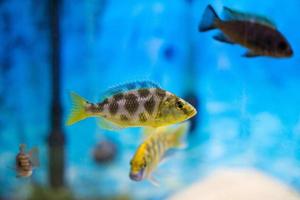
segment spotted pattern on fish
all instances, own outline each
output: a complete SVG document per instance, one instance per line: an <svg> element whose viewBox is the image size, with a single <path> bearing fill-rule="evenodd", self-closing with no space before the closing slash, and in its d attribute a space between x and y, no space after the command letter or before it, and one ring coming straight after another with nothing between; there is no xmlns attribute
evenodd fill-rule
<svg viewBox="0 0 300 200"><path fill-rule="evenodd" d="M129 122L130 124L139 123L146 123L151 122L152 118L155 116L160 103L164 99L160 98L168 93L158 88L141 88L143 89L132 90L128 92L122 92L106 98L100 103L96 104L88 103L91 104L86 106L86 110L95 115L100 114L101 116L110 120L114 120L125 123ZM122 116L120 115L125 115L126 117Z"/></svg>
<svg viewBox="0 0 300 200"><path fill-rule="evenodd" d="M109 111L112 116L116 114L119 108L119 106L117 102L116 101L112 101L109 105Z"/></svg>
<svg viewBox="0 0 300 200"><path fill-rule="evenodd" d="M155 107L155 101L153 95L149 100L145 102L144 106L146 111L147 111L151 116L153 112Z"/></svg>
<svg viewBox="0 0 300 200"><path fill-rule="evenodd" d="M95 104L97 105L96 108L96 112L102 112L104 107L104 105L102 104Z"/></svg>
<svg viewBox="0 0 300 200"><path fill-rule="evenodd" d="M145 113L140 113L139 116L139 121L142 122L146 122L147 121L147 117L146 117Z"/></svg>
<svg viewBox="0 0 300 200"><path fill-rule="evenodd" d="M121 127L140 126L144 126L157 127L165 124L166 123L172 123L164 120L162 115L166 113L169 114L165 111L161 111L163 107L168 107L161 103L164 102L171 107L174 104L167 102L172 100L173 103L176 96L171 93L161 89L157 87L147 88L143 88L139 87L129 91L122 90L120 93L107 94L102 102L95 104L91 103L85 104L85 106L87 117L93 116L98 117L102 117L111 122ZM181 115L183 113L178 113ZM112 91L115 92L116 90Z"/></svg>
<svg viewBox="0 0 300 200"><path fill-rule="evenodd" d="M88 103L87 104L85 108L86 111L90 113L97 112L101 112L102 111L102 107L99 107L98 104Z"/></svg>
<svg viewBox="0 0 300 200"><path fill-rule="evenodd" d="M139 89L138 92L139 96L143 98L146 98L149 94L150 96L150 91L147 89Z"/></svg>
<svg viewBox="0 0 300 200"><path fill-rule="evenodd" d="M120 115L120 120L123 121L128 121L129 120L127 116L123 114Z"/></svg>
<svg viewBox="0 0 300 200"><path fill-rule="evenodd" d="M118 93L117 95L116 93L113 97L115 101L118 101L123 99L124 97L123 93Z"/></svg>
<svg viewBox="0 0 300 200"><path fill-rule="evenodd" d="M104 106L108 104L109 102L107 98L105 99L100 103L95 104L97 105L97 106L96 110L93 112L102 112L104 110Z"/></svg>
<svg viewBox="0 0 300 200"><path fill-rule="evenodd" d="M103 105L110 103L109 102L107 98L105 98L102 102Z"/></svg>
<svg viewBox="0 0 300 200"><path fill-rule="evenodd" d="M128 94L127 96L126 94L125 101L125 105L124 105L126 110L128 111L130 115L133 115L137 110L139 106L138 97L134 94Z"/></svg>
<svg viewBox="0 0 300 200"><path fill-rule="evenodd" d="M17 168L20 172L21 171L27 172L32 170L32 164L30 160L29 156L27 156L27 155L23 153L19 153L16 158L16 162Z"/></svg>
<svg viewBox="0 0 300 200"><path fill-rule="evenodd" d="M166 95L166 91L159 88L157 88L156 91L156 95L161 98L164 98Z"/></svg>

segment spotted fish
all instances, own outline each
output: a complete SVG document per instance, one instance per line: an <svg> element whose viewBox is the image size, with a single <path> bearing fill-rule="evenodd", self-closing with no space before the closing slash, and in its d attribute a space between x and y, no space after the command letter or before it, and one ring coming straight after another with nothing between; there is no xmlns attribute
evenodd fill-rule
<svg viewBox="0 0 300 200"><path fill-rule="evenodd" d="M161 161L166 155L167 151L173 148L177 148L183 145L183 139L187 132L189 128L189 122L185 122L180 124L166 127L160 127L152 130L152 132L138 148L130 162L130 172L129 176L131 180L137 181L141 181L147 179L156 186L159 183L153 178L152 173L156 168ZM148 132L150 130L145 130Z"/></svg>
<svg viewBox="0 0 300 200"><path fill-rule="evenodd" d="M218 29L222 31L213 38L219 41L231 44L239 44L249 49L244 55L246 57L267 56L274 57L290 57L294 54L291 46L284 36L278 31L274 23L267 18L255 14L245 13L239 12L226 7L223 8L225 15L225 21L219 18L211 5L206 7L202 20L199 25L199 31L203 32L214 29Z"/></svg>
<svg viewBox="0 0 300 200"><path fill-rule="evenodd" d="M145 81L143 82L138 82L130 83L111 88L103 94L102 100L98 103L92 103L86 100L75 93L71 93L71 97L73 102L73 109L67 121L67 125L71 125L79 121L89 117L98 117L100 121L100 127L107 129L115 129L129 127L141 127L143 126L156 127L168 125L184 121L192 117L196 114L196 109L187 102L173 94L162 89L152 82Z"/></svg>
<svg viewBox="0 0 300 200"><path fill-rule="evenodd" d="M26 144L20 144L19 148L19 152L16 157L16 167L17 177L30 177L32 174L33 169L39 166L38 151L38 149L36 148L31 149L27 154L25 151Z"/></svg>

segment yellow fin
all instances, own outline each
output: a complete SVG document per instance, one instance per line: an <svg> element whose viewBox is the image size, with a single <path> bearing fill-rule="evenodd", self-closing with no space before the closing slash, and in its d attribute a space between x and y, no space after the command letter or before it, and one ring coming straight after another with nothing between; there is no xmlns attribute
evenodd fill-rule
<svg viewBox="0 0 300 200"><path fill-rule="evenodd" d="M152 127L151 127L145 127L142 129L142 133L146 138L155 132L156 132L160 129Z"/></svg>
<svg viewBox="0 0 300 200"><path fill-rule="evenodd" d="M148 136L154 133L155 132L164 132L168 130L166 129L170 126L162 126L160 127L144 127L142 132L144 132L142 133L146 136Z"/></svg>
<svg viewBox="0 0 300 200"><path fill-rule="evenodd" d="M71 92L70 95L71 95L72 103L72 109L71 114L70 114L66 123L68 126L73 124L90 116L87 112L86 114L85 107L87 103L87 100L86 100L77 94L73 92Z"/></svg>
<svg viewBox="0 0 300 200"><path fill-rule="evenodd" d="M170 142L172 142L172 146L177 147L184 147L185 145L184 141L184 137L188 131L190 126L190 122L188 121L183 123L182 123L178 125L175 129L170 135Z"/></svg>
<svg viewBox="0 0 300 200"><path fill-rule="evenodd" d="M99 118L98 123L97 123L99 127L100 127L107 130L113 131L121 129L126 127L124 127L124 126L117 124L103 118Z"/></svg>

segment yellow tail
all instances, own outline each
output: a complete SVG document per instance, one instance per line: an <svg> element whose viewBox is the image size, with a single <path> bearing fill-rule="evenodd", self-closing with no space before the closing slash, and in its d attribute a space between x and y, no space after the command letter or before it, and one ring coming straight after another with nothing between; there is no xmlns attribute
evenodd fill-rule
<svg viewBox="0 0 300 200"><path fill-rule="evenodd" d="M70 95L71 95L72 103L73 104L72 107L71 114L70 114L66 123L68 126L73 124L86 118L90 116L87 112L86 114L85 108L88 102L83 98L77 94L73 92L71 92Z"/></svg>

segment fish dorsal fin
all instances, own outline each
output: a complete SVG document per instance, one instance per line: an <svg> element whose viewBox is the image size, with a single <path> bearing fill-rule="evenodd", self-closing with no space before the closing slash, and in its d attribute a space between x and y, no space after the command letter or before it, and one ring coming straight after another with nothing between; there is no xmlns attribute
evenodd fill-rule
<svg viewBox="0 0 300 200"><path fill-rule="evenodd" d="M257 23L259 23L272 28L275 29L276 29L276 25L269 19L263 16L251 13L242 12L228 8L229 7L223 7L223 11L225 19L228 20L232 20L249 21L253 21Z"/></svg>
<svg viewBox="0 0 300 200"><path fill-rule="evenodd" d="M27 144L20 144L19 146L19 150L21 153L25 153L26 145Z"/></svg>
<svg viewBox="0 0 300 200"><path fill-rule="evenodd" d="M32 166L34 167L38 167L40 165L39 158L39 151L37 147L35 147L31 149L28 154L29 154L30 160L32 162Z"/></svg>
<svg viewBox="0 0 300 200"><path fill-rule="evenodd" d="M101 99L99 100L103 100L106 98L108 98L119 93L126 92L139 89L148 88L159 88L158 84L155 83L151 81L134 81L136 82L131 82L118 85L115 86L110 88L101 95Z"/></svg>

